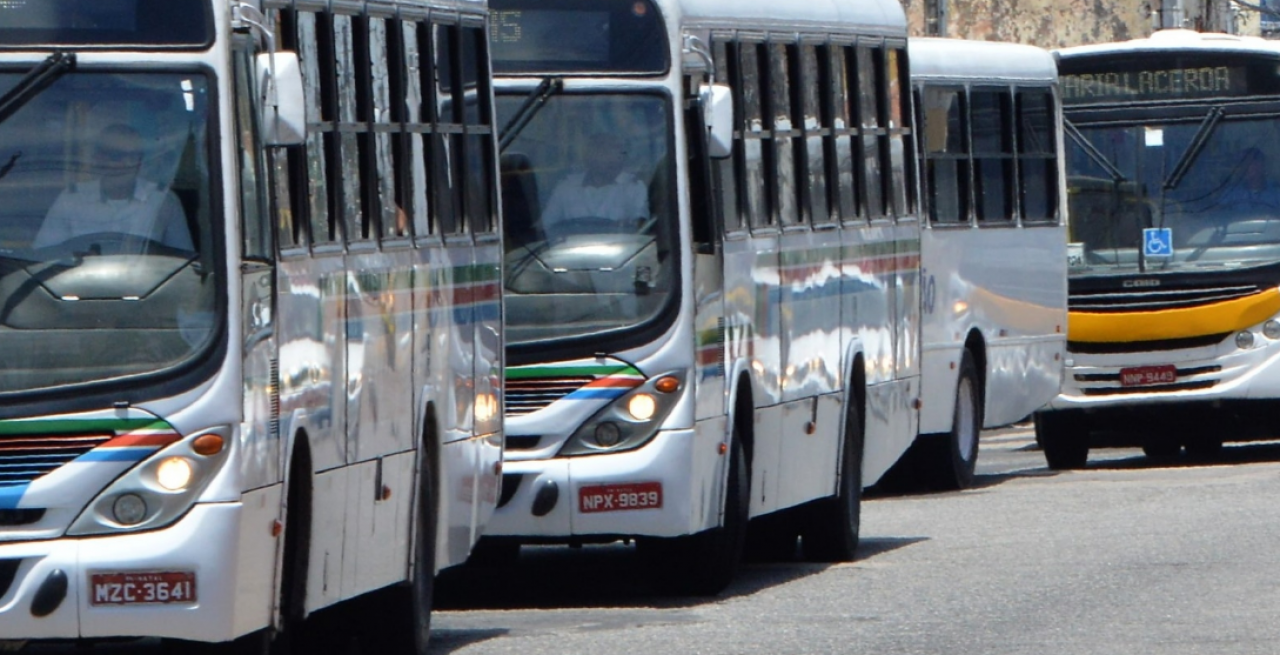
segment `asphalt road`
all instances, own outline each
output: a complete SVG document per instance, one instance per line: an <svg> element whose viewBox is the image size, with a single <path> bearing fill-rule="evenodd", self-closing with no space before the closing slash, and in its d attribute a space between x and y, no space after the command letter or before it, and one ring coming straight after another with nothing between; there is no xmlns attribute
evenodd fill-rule
<svg viewBox="0 0 1280 655"><path fill-rule="evenodd" d="M440 581L432 653L458 655L517 653L523 655L823 653L928 654L1095 654L1116 655L1280 653L1280 443L1229 444L1217 462L1151 462L1138 449L1094 449L1087 470L1056 473L1047 470L1027 426L984 433L976 487L965 492L909 495L871 494L863 506L861 559L849 564L828 566L788 562L749 565L727 592L710 600L662 596L629 547L525 548L517 565L504 569L452 571Z"/></svg>
<svg viewBox="0 0 1280 655"><path fill-rule="evenodd" d="M833 567L793 561L748 565L728 591L715 599L664 596L629 546L525 548L517 565L499 569L453 569L440 579L431 652L437 655L747 655L898 654L921 655L1213 655L1280 654L1280 442L1227 446L1218 462L1151 462L1137 449L1097 449L1085 471L1049 472L1026 426L984 433L976 487L962 492L907 495L872 493L864 503L860 559ZM157 655L155 641L94 648L93 653ZM395 655L363 647L357 638L336 649L343 655ZM29 652L68 655L85 651L67 644L33 646Z"/></svg>

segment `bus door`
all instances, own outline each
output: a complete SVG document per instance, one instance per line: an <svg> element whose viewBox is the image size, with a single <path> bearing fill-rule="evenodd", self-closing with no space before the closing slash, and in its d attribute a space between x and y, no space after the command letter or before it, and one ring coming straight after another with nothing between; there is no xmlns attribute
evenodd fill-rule
<svg viewBox="0 0 1280 655"><path fill-rule="evenodd" d="M279 405L278 355L275 328L275 273L274 242L266 192L264 156L258 123L258 96L252 38L244 37L237 40L233 56L235 144L239 194L237 207L241 222L242 327L244 408L241 439L259 454L242 462L243 488L250 489L281 481L284 452L280 448L278 415ZM196 245L202 252L214 245L201 238Z"/></svg>

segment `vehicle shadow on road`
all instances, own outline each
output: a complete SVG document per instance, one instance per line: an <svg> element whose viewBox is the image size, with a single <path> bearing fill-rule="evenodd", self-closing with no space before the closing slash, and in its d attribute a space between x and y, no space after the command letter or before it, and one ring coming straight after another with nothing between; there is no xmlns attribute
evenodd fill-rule
<svg viewBox="0 0 1280 655"><path fill-rule="evenodd" d="M717 596L675 596L663 587L661 574L639 554L634 546L618 543L574 548L563 546L524 546L518 560L508 564L489 566L461 566L442 572L437 579L435 608L443 611L545 609L591 607L678 609L749 595L820 573L833 565L801 561L798 550L794 557L776 561L746 563L727 589ZM864 538L860 543L857 561L864 561L923 540L919 538Z"/></svg>
<svg viewBox="0 0 1280 655"><path fill-rule="evenodd" d="M1127 470L1161 468L1193 468L1200 467L1233 466L1257 463L1280 462L1280 442L1270 441L1268 442L1250 442L1226 444L1218 454L1211 456L1192 456L1184 452L1177 456L1152 458L1145 455L1137 448L1091 449L1087 470Z"/></svg>

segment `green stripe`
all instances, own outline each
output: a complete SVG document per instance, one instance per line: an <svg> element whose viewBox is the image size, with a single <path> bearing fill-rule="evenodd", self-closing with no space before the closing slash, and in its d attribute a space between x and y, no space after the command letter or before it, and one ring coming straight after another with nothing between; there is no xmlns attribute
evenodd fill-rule
<svg viewBox="0 0 1280 655"><path fill-rule="evenodd" d="M10 420L0 421L0 436L31 435L47 435L73 433L108 432L117 434L140 430L173 430L165 421L147 418L135 419L116 419L58 419L36 420Z"/></svg>
<svg viewBox="0 0 1280 655"><path fill-rule="evenodd" d="M641 372L633 367L625 365L605 365L547 366L538 365L525 367L507 368L505 376L507 380L543 379L548 378L572 376L577 377L587 376L596 378L620 374L642 376Z"/></svg>

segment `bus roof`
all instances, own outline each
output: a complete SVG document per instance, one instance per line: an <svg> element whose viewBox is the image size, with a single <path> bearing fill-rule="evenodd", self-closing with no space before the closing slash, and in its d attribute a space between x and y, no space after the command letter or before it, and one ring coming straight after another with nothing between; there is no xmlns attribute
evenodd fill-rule
<svg viewBox="0 0 1280 655"><path fill-rule="evenodd" d="M673 20L678 17L684 27L733 28L756 30L795 30L818 29L824 32L855 31L840 29L844 24L861 32L906 35L906 20L902 5L897 0L657 0L664 14Z"/></svg>
<svg viewBox="0 0 1280 655"><path fill-rule="evenodd" d="M1167 29L1158 31L1147 38L1116 42L1078 46L1054 50L1054 54L1063 58L1112 54L1126 54L1160 52L1171 50L1193 50L1209 53L1218 52L1251 53L1262 55L1280 56L1280 42L1249 36L1230 35L1223 33L1204 33L1186 29Z"/></svg>
<svg viewBox="0 0 1280 655"><path fill-rule="evenodd" d="M909 44L908 49L912 77L916 79L947 80L1013 80L1054 82L1057 77L1057 68L1052 53L1036 46L1011 43L939 38L913 38Z"/></svg>

